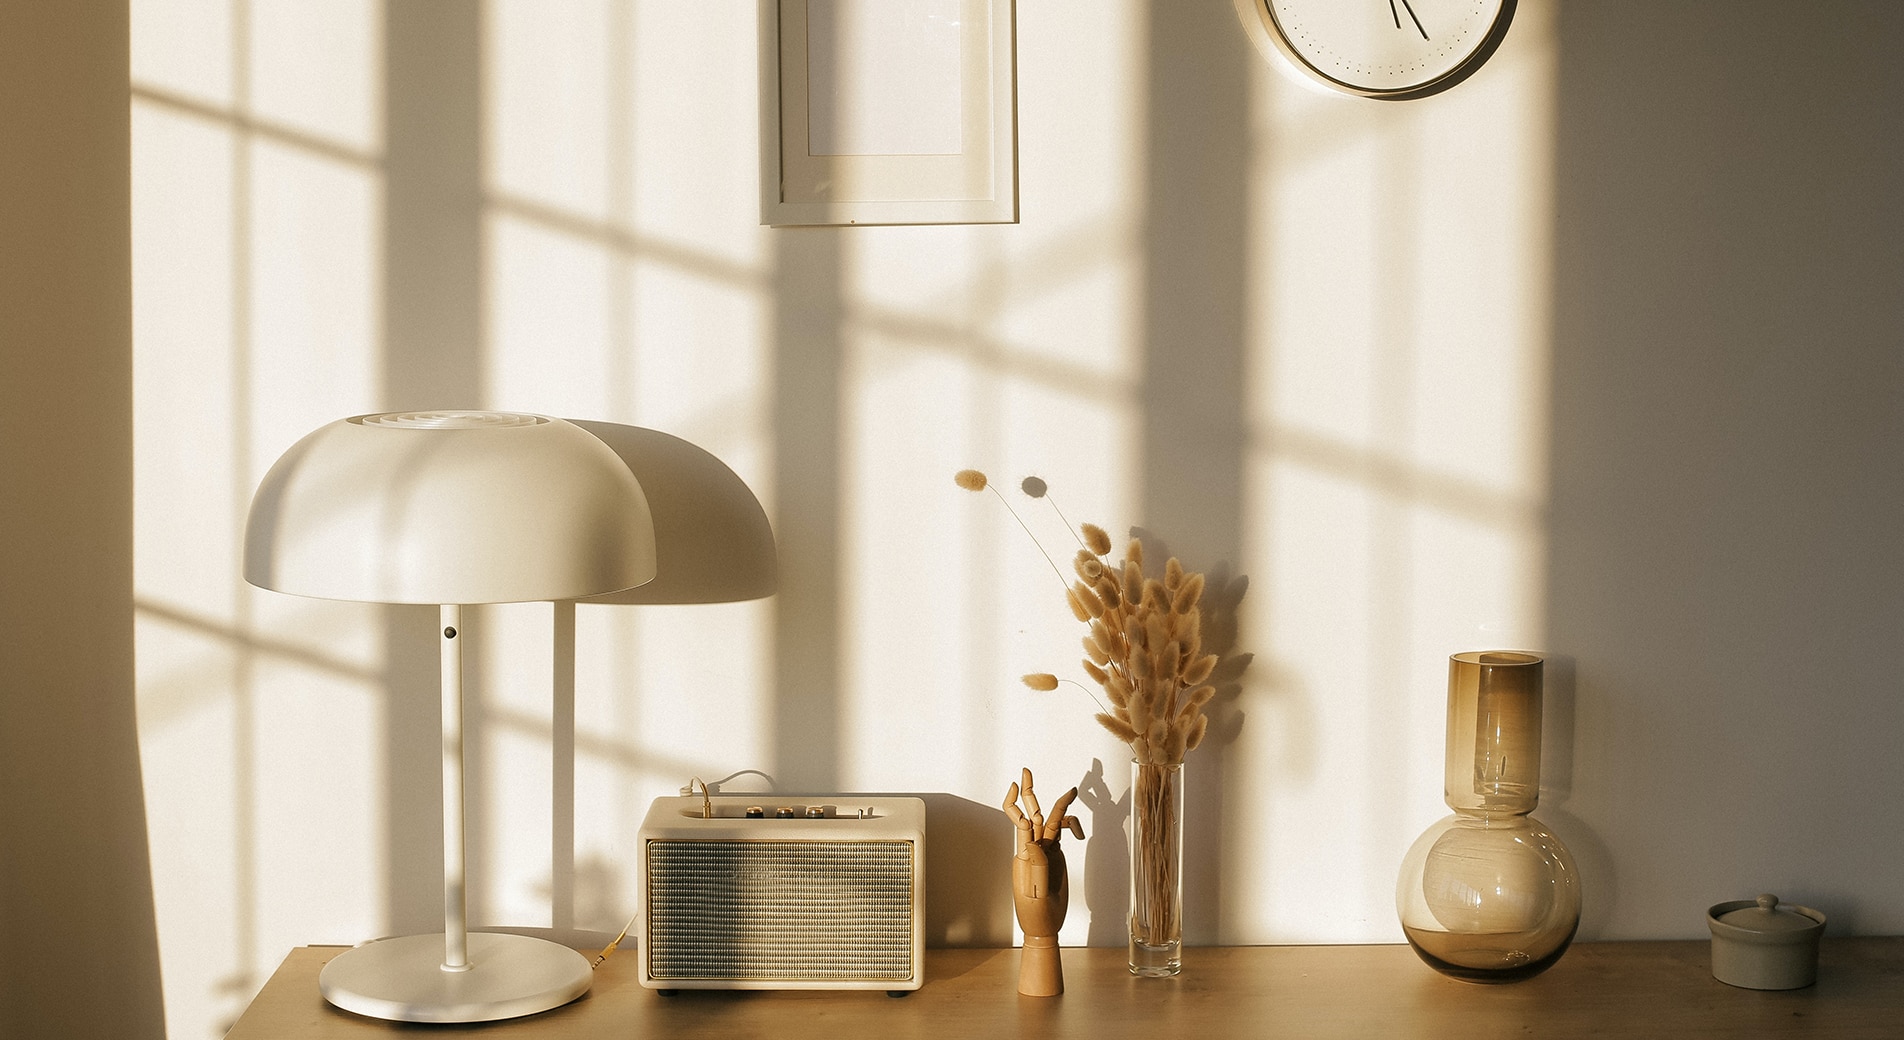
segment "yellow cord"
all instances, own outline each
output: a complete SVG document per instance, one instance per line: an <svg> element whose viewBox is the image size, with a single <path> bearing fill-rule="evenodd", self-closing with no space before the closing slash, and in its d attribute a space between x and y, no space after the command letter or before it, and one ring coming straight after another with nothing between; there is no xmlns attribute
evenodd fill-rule
<svg viewBox="0 0 1904 1040"><path fill-rule="evenodd" d="M619 934L601 951L592 963L591 968L597 968L615 952L634 924L635 918L631 917Z"/></svg>
<svg viewBox="0 0 1904 1040"><path fill-rule="evenodd" d="M598 955L590 967L598 967L615 952L635 922L635 917L631 917L620 933ZM700 785L703 797L702 818L711 819L714 815L711 803L711 787L698 777L692 777L686 789L686 794L691 795L696 784ZM750 770L745 770L732 774L723 780L730 779ZM770 788L772 782L769 776Z"/></svg>

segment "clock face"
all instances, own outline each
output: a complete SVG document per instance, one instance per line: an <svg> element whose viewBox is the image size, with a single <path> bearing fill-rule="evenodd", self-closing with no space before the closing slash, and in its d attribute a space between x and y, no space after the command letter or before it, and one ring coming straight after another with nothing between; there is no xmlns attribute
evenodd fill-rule
<svg viewBox="0 0 1904 1040"><path fill-rule="evenodd" d="M1252 35L1266 36L1279 54L1306 76L1338 90L1367 97L1398 99L1420 97L1443 90L1471 74L1496 49L1510 22L1516 0L1237 0L1237 7Z"/></svg>

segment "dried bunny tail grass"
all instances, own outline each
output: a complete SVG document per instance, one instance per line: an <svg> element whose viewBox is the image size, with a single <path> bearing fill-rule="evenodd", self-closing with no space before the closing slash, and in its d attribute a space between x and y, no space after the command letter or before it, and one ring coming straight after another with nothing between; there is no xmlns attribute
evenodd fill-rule
<svg viewBox="0 0 1904 1040"><path fill-rule="evenodd" d="M1151 715L1144 701L1143 687L1139 684L1133 686L1125 703L1119 707L1118 717L1132 727L1140 736L1148 727Z"/></svg>
<svg viewBox="0 0 1904 1040"><path fill-rule="evenodd" d="M1030 673L1021 677L1021 681L1029 688L1040 691L1055 691L1060 684L1068 684L1076 687L1087 695L1101 711L1105 705L1089 689L1074 681L1066 679L1060 679L1049 673Z"/></svg>
<svg viewBox="0 0 1904 1040"><path fill-rule="evenodd" d="M1144 629L1145 639L1143 644L1146 648L1156 651L1160 651L1169 643L1169 636L1165 626L1163 615L1153 612L1146 615L1144 622Z"/></svg>
<svg viewBox="0 0 1904 1040"><path fill-rule="evenodd" d="M1086 549L1080 549L1073 560L1074 569L1080 578L1095 583L1104 573L1104 566L1101 560Z"/></svg>
<svg viewBox="0 0 1904 1040"><path fill-rule="evenodd" d="M1171 556L1167 561L1165 569L1164 582L1166 588L1173 591L1179 588L1185 577L1185 571L1179 559Z"/></svg>
<svg viewBox="0 0 1904 1040"><path fill-rule="evenodd" d="M1171 600L1162 582L1155 579L1146 579L1143 584L1141 601L1145 606L1158 611L1166 611Z"/></svg>
<svg viewBox="0 0 1904 1040"><path fill-rule="evenodd" d="M1074 589L1067 588L1066 593L1067 602L1078 621L1088 623L1093 620L1093 616Z"/></svg>
<svg viewBox="0 0 1904 1040"><path fill-rule="evenodd" d="M1080 582L1073 586L1072 591L1089 615L1089 619L1099 618L1105 611L1105 605L1086 583Z"/></svg>
<svg viewBox="0 0 1904 1040"><path fill-rule="evenodd" d="M1114 649L1108 628L1101 619L1093 622L1085 640L1086 650L1093 651L1092 658L1099 664L1108 664L1113 654Z"/></svg>
<svg viewBox="0 0 1904 1040"><path fill-rule="evenodd" d="M1097 683L1101 686L1108 686L1110 681L1110 674L1096 663L1087 658L1080 662L1085 672Z"/></svg>
<svg viewBox="0 0 1904 1040"><path fill-rule="evenodd" d="M1128 723L1108 713L1100 713L1094 716L1097 722L1108 731L1127 743L1133 743L1140 739L1138 732Z"/></svg>
<svg viewBox="0 0 1904 1040"><path fill-rule="evenodd" d="M1123 570L1123 587L1122 592L1124 600L1129 604L1136 605L1141 604L1143 593L1143 577L1140 563L1130 561L1126 561Z"/></svg>
<svg viewBox="0 0 1904 1040"><path fill-rule="evenodd" d="M1086 546L1090 551L1098 556L1106 556L1112 551L1112 543L1109 534L1095 524L1085 523L1080 528Z"/></svg>
<svg viewBox="0 0 1904 1040"><path fill-rule="evenodd" d="M1171 726L1161 743L1161 753L1164 764L1172 764L1182 761L1187 747L1191 726Z"/></svg>
<svg viewBox="0 0 1904 1040"><path fill-rule="evenodd" d="M1200 744L1206 734L1209 719L1208 715L1198 715L1190 728L1185 744L1185 751L1195 750Z"/></svg>
<svg viewBox="0 0 1904 1040"><path fill-rule="evenodd" d="M1161 678L1174 679L1178 676L1181 664L1180 645L1174 641L1161 642L1152 663L1152 671Z"/></svg>
<svg viewBox="0 0 1904 1040"><path fill-rule="evenodd" d="M1133 726L1144 731L1158 715L1158 692L1152 683L1139 680L1133 689L1128 710L1130 720Z"/></svg>
<svg viewBox="0 0 1904 1040"><path fill-rule="evenodd" d="M1198 615L1194 612L1188 615L1170 615L1166 622L1166 632L1180 644L1183 662L1186 665L1200 654L1200 621Z"/></svg>
<svg viewBox="0 0 1904 1040"><path fill-rule="evenodd" d="M1144 764L1156 764L1156 760L1148 741L1140 737L1131 743L1134 760Z"/></svg>
<svg viewBox="0 0 1904 1040"><path fill-rule="evenodd" d="M1180 586L1176 587L1170 610L1178 614L1187 615L1197 609L1205 584L1205 577L1200 573L1192 573L1185 578Z"/></svg>
<svg viewBox="0 0 1904 1040"><path fill-rule="evenodd" d="M1140 572L1144 562L1144 553L1141 540L1133 537L1127 545L1125 552L1125 560L1127 565L1134 565L1139 568Z"/></svg>
<svg viewBox="0 0 1904 1040"><path fill-rule="evenodd" d="M1201 629L1200 612L1194 611L1187 614L1177 615L1177 621L1172 630L1184 647L1187 658L1194 658L1201 650Z"/></svg>
<svg viewBox="0 0 1904 1040"><path fill-rule="evenodd" d="M1120 583L1114 576L1100 568L1100 574L1095 580L1094 588L1100 599L1104 601L1109 610L1116 610L1123 604L1123 600Z"/></svg>
<svg viewBox="0 0 1904 1040"><path fill-rule="evenodd" d="M1216 654L1201 656L1193 661L1183 670L1182 681L1187 685L1196 686L1205 682L1210 676L1219 660Z"/></svg>
<svg viewBox="0 0 1904 1040"><path fill-rule="evenodd" d="M1103 684L1106 692L1115 707L1122 711L1128 711L1131 697L1131 687L1124 679L1114 673L1110 673L1109 680Z"/></svg>
<svg viewBox="0 0 1904 1040"><path fill-rule="evenodd" d="M988 487L988 479L983 472L973 469L962 469L955 474L955 483L960 487L972 492L982 492Z"/></svg>
<svg viewBox="0 0 1904 1040"><path fill-rule="evenodd" d="M1178 719L1188 718L1199 714L1215 695L1215 687L1208 685L1200 685L1190 691L1178 712Z"/></svg>

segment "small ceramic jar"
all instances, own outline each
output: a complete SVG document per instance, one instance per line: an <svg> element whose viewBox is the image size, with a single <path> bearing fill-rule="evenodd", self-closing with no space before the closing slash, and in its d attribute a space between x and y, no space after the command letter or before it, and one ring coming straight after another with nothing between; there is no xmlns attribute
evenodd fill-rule
<svg viewBox="0 0 1904 1040"><path fill-rule="evenodd" d="M1763 990L1797 989L1811 985L1816 981L1819 940L1825 928L1825 914L1807 907L1782 905L1775 896L1767 894L1752 900L1727 901L1710 907L1707 917L1711 934L1712 974L1720 981L1736 987Z"/></svg>

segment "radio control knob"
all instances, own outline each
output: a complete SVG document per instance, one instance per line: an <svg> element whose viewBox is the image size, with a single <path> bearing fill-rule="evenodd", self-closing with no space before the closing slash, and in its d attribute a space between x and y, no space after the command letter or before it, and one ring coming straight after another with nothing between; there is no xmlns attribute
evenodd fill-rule
<svg viewBox="0 0 1904 1040"><path fill-rule="evenodd" d="M745 818L752 819L761 819L765 817L764 809L759 806L751 806L745 809Z"/></svg>
<svg viewBox="0 0 1904 1040"><path fill-rule="evenodd" d="M791 807L782 806L775 810L775 817L778 819L792 819L796 817L796 811Z"/></svg>
<svg viewBox="0 0 1904 1040"><path fill-rule="evenodd" d="M824 806L816 806L808 806L805 814L808 819L821 819L825 818L826 812Z"/></svg>

